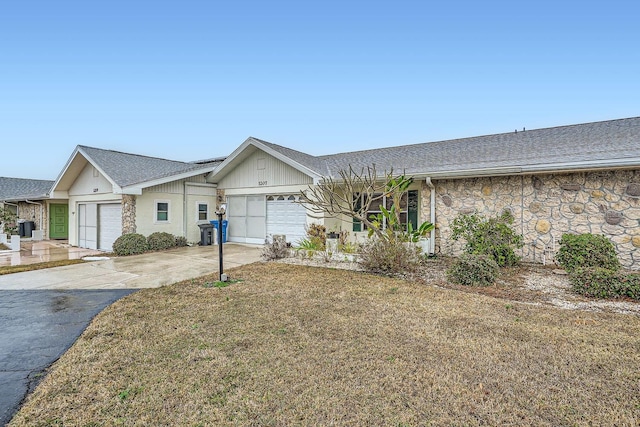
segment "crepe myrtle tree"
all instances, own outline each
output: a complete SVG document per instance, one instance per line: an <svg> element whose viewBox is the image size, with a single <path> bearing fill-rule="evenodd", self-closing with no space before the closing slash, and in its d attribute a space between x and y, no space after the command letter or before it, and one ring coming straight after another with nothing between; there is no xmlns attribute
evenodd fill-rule
<svg viewBox="0 0 640 427"><path fill-rule="evenodd" d="M400 220L400 200L413 181L413 178L402 175L394 175L393 169L384 173L384 179L380 179L377 173L375 165L360 168L359 170L350 165L348 169L339 171L338 177L324 177L315 185L309 185L307 189L301 192L299 202L311 212L312 216L336 218L344 221L345 217L359 221L369 230L369 236L375 235L379 238L386 240L396 239L411 240L415 241L419 237L426 235L434 226L430 223L423 223L415 231L409 223L406 230ZM392 200L392 205L389 210L382 204L385 197ZM376 215L368 214L373 208L382 212Z"/></svg>
<svg viewBox="0 0 640 427"><path fill-rule="evenodd" d="M18 228L16 224L17 219L17 215L10 210L5 207L0 206L0 229L4 233L13 234L17 232Z"/></svg>

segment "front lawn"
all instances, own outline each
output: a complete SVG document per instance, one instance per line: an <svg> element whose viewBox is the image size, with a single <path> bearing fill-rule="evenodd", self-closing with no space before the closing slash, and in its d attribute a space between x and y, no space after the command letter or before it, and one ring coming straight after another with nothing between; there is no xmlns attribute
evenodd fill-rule
<svg viewBox="0 0 640 427"><path fill-rule="evenodd" d="M212 286L218 275L155 289L145 289L124 298L99 314L74 346L53 367L10 425L19 426L185 425L190 426L233 425L377 425L400 426L447 425L638 425L640 421L640 316L567 310L508 301L487 296L350 271L272 263L258 263L228 271L238 282L222 288Z"/></svg>

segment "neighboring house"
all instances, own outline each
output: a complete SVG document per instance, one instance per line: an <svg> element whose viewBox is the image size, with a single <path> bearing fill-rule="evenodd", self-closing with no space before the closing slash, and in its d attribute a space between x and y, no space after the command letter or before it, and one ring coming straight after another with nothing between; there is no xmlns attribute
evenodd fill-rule
<svg viewBox="0 0 640 427"><path fill-rule="evenodd" d="M78 145L52 187L51 198L68 202L68 240L71 245L108 251L112 249L113 242L124 233L136 232L146 236L158 231L186 237L191 242L200 241L199 222L206 222L213 219L216 200L216 186L206 182L205 178L223 159L215 159L196 162L181 162L83 146Z"/></svg>
<svg viewBox="0 0 640 427"><path fill-rule="evenodd" d="M42 238L47 235L49 218L48 214L49 206L49 192L54 182L55 181L16 178L0 177L0 206L10 210L17 215L18 219L26 221L33 221L35 226L36 234ZM30 235L24 237L33 237Z"/></svg>
<svg viewBox="0 0 640 427"><path fill-rule="evenodd" d="M437 226L431 238L431 253L460 254L462 243L450 240L450 224L458 214L475 212L486 216L499 214L508 208L515 217L515 229L524 236L525 245L521 252L525 261L540 262L550 259L563 233L593 233L606 235L613 240L624 266L640 269L640 117L632 118L410 145L320 156L313 156L250 137L208 176L207 181L217 185L220 198L225 197L228 203L229 241L261 243L274 234L284 234L290 242L303 238L305 225L314 222L325 223L328 229L348 230L352 237L362 235L361 224L314 218L308 215L300 204L294 203L300 191L328 176L337 178L339 171L352 166L358 169L375 164L379 173L392 169L416 179L408 194L404 216L411 222L433 221Z"/></svg>

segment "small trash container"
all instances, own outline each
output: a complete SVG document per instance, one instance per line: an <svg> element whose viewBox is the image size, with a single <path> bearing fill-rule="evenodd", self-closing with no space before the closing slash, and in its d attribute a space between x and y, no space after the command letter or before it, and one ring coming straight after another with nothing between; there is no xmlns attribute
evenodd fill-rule
<svg viewBox="0 0 640 427"><path fill-rule="evenodd" d="M18 233L20 237L25 237L25 220L21 219L19 219L17 220L18 224Z"/></svg>
<svg viewBox="0 0 640 427"><path fill-rule="evenodd" d="M35 222L33 221L26 221L20 225L24 225L24 236L28 238L32 238L32 233L35 229Z"/></svg>
<svg viewBox="0 0 640 427"><path fill-rule="evenodd" d="M213 225L205 223L203 224L198 224L198 225L200 229L201 236L200 245L203 246L208 246L213 244L213 235L214 229Z"/></svg>
<svg viewBox="0 0 640 427"><path fill-rule="evenodd" d="M222 242L225 243L227 242L227 236L228 220L223 220L222 223ZM211 221L210 221L212 225L215 230L215 235L218 236L218 220L213 220Z"/></svg>

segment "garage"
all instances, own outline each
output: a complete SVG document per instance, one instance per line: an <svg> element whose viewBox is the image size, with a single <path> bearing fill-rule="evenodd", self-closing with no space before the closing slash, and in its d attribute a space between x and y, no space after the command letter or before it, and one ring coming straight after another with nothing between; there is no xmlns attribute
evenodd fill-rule
<svg viewBox="0 0 640 427"><path fill-rule="evenodd" d="M122 211L121 204L98 204L98 250L111 251L115 241L122 233Z"/></svg>
<svg viewBox="0 0 640 427"><path fill-rule="evenodd" d="M109 203L99 204L93 203L78 204L78 246L83 248L96 249L107 251L111 251L114 242L121 234L121 204Z"/></svg>
<svg viewBox="0 0 640 427"><path fill-rule="evenodd" d="M306 236L306 210L303 205L294 202L299 200L299 195L269 195L266 199L266 230L268 236L279 235L286 235L286 241L296 245Z"/></svg>
<svg viewBox="0 0 640 427"><path fill-rule="evenodd" d="M305 208L296 202L299 196L288 194L280 194L278 195L265 195L229 196L227 197L228 241L235 242L262 244L273 235L285 235L287 241L295 244L305 236L306 214Z"/></svg>

